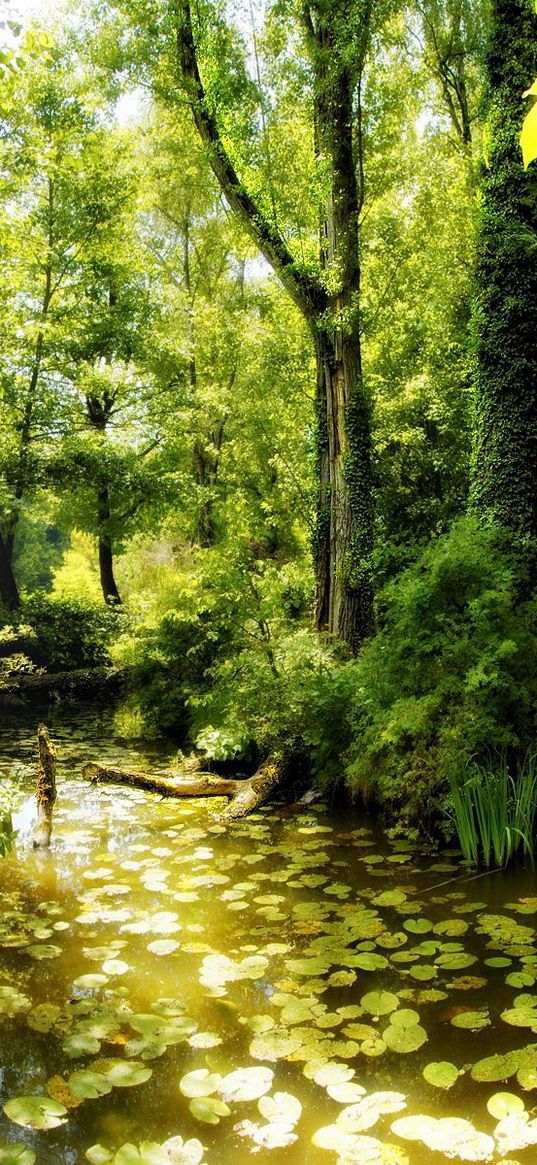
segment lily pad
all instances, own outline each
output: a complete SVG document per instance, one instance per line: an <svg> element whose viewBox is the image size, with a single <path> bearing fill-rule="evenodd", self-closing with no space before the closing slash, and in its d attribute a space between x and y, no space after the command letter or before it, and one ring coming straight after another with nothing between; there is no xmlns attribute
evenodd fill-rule
<svg viewBox="0 0 537 1165"><path fill-rule="evenodd" d="M363 1009L373 1016L377 1016L386 1015L395 1010L399 1005L399 1000L396 995L388 991L372 991L363 996L360 1001Z"/></svg>
<svg viewBox="0 0 537 1165"><path fill-rule="evenodd" d="M242 1068L230 1073L221 1080L220 1091L225 1101L231 1102L243 1102L255 1100L269 1092L273 1081L273 1071L265 1067L252 1067L248 1068Z"/></svg>
<svg viewBox="0 0 537 1165"><path fill-rule="evenodd" d="M523 1112L525 1107L522 1098L513 1093L503 1092L499 1092L491 1096L487 1102L487 1110L495 1119L499 1120Z"/></svg>
<svg viewBox="0 0 537 1165"><path fill-rule="evenodd" d="M221 1075L217 1073L211 1073L207 1068L192 1071L188 1073L181 1079L179 1087L184 1096L192 1099L199 1097L209 1096L218 1091L220 1085L222 1081Z"/></svg>
<svg viewBox="0 0 537 1165"><path fill-rule="evenodd" d="M10 1099L3 1107L4 1114L12 1121L23 1127L42 1131L52 1129L64 1124L68 1109L62 1104L47 1096L39 1095L30 1095Z"/></svg>
<svg viewBox="0 0 537 1165"><path fill-rule="evenodd" d="M439 1062L432 1062L423 1068L423 1075L426 1081L433 1086L439 1088L446 1090L451 1088L455 1083L459 1076L459 1071L455 1065L450 1062L443 1061Z"/></svg>
<svg viewBox="0 0 537 1165"><path fill-rule="evenodd" d="M24 1144L18 1144L0 1143L0 1165L34 1165L36 1158L36 1154L31 1148L27 1148Z"/></svg>
<svg viewBox="0 0 537 1165"><path fill-rule="evenodd" d="M190 1111L195 1118L201 1122L214 1125L218 1124L222 1116L226 1116L230 1114L230 1110L225 1102L213 1096L193 1098L189 1104Z"/></svg>

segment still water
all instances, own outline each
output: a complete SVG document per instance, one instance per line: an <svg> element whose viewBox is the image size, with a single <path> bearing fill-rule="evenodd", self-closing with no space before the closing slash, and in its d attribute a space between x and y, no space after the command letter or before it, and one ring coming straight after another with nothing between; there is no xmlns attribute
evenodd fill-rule
<svg viewBox="0 0 537 1165"><path fill-rule="evenodd" d="M89 758L164 773L174 749L122 739L115 731L113 713L61 709L47 717L59 751L58 795L51 852L42 855L31 850L37 714L3 715L0 731L0 780L17 794L17 846L0 864L0 1163L93 1165L242 1165L253 1157L264 1165L432 1165L446 1160L537 1163L537 1005L536 884L532 869L476 876L450 852L417 852L406 839L389 840L363 815L322 805L270 807L227 829L218 822L219 801L172 801L117 786L91 786L81 780L80 769Z"/></svg>

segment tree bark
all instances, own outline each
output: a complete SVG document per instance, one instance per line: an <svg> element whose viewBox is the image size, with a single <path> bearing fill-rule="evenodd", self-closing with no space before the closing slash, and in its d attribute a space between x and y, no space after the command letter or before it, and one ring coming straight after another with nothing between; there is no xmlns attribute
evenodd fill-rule
<svg viewBox="0 0 537 1165"><path fill-rule="evenodd" d="M38 812L37 823L33 837L33 848L49 848L52 829L52 823L53 809L56 798L56 750L50 739L48 731L44 724L40 724L38 730L38 742L39 760L37 790L37 800Z"/></svg>
<svg viewBox="0 0 537 1165"><path fill-rule="evenodd" d="M0 531L0 598L5 607L13 611L19 608L20 604L20 596L4 538Z"/></svg>
<svg viewBox="0 0 537 1165"><path fill-rule="evenodd" d="M483 520L494 518L514 531L520 540L537 536L537 277L534 242L537 237L537 171L534 164L524 173L519 140L521 125L528 107L522 95L537 73L537 20L531 0L494 0L487 65L489 111L487 140L488 168L483 176L474 311L476 346L474 443L471 484L471 506Z"/></svg>
<svg viewBox="0 0 537 1165"><path fill-rule="evenodd" d="M229 806L221 816L222 820L231 821L247 815L262 804L282 782L288 761L284 755L267 759L252 778L243 780L223 778L201 772L186 778L172 774L169 779L101 764L97 762L87 762L82 771L83 778L93 783L116 783L174 798L209 797L224 797L229 799Z"/></svg>

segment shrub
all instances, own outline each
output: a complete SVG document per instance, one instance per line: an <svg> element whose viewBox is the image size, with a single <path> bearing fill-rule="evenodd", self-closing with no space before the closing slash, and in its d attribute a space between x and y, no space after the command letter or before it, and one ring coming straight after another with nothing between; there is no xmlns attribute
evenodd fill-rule
<svg viewBox="0 0 537 1165"><path fill-rule="evenodd" d="M535 740L537 707L537 606L529 591L526 575L528 556L517 558L510 548L508 533L495 527L485 528L466 518L429 546L418 561L385 589L381 597L381 629L356 660L346 665L336 684L349 695L348 707L341 710L345 777L352 792L371 796L428 824L446 818L448 810L448 785L468 759L486 764L492 750L503 751L513 767ZM328 693L319 713L327 721L338 702L338 691Z"/></svg>
<svg viewBox="0 0 537 1165"><path fill-rule="evenodd" d="M104 606L72 599L52 599L44 595L34 595L25 602L22 615L25 624L29 624L32 633L28 635L23 649L34 663L52 673L104 665L110 662L109 647L121 617L117 612Z"/></svg>

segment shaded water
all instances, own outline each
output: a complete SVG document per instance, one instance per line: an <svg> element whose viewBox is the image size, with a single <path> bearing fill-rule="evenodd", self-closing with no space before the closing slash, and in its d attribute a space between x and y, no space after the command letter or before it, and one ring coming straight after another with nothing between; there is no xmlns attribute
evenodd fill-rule
<svg viewBox="0 0 537 1165"><path fill-rule="evenodd" d="M537 1162L537 1128L532 1125L537 1083L537 1004L536 889L532 869L475 877L449 854L417 857L406 841L388 842L367 818L323 806L268 808L227 830L217 822L218 801L176 802L113 786L90 787L79 778L80 766L90 758L164 772L173 750L115 739L112 715L62 709L49 719L60 752L59 789L51 853L35 854L29 847L37 717L4 716L0 732L0 780L18 788L20 832L16 848L0 865L0 1106L0 1161L10 1165L6 1142L32 1149L39 1164L115 1161L120 1165L219 1165L229 1159L241 1165L255 1152L260 1161L305 1165L428 1165L448 1159ZM55 1126L35 1131L36 1096L57 1101L41 1120Z"/></svg>

